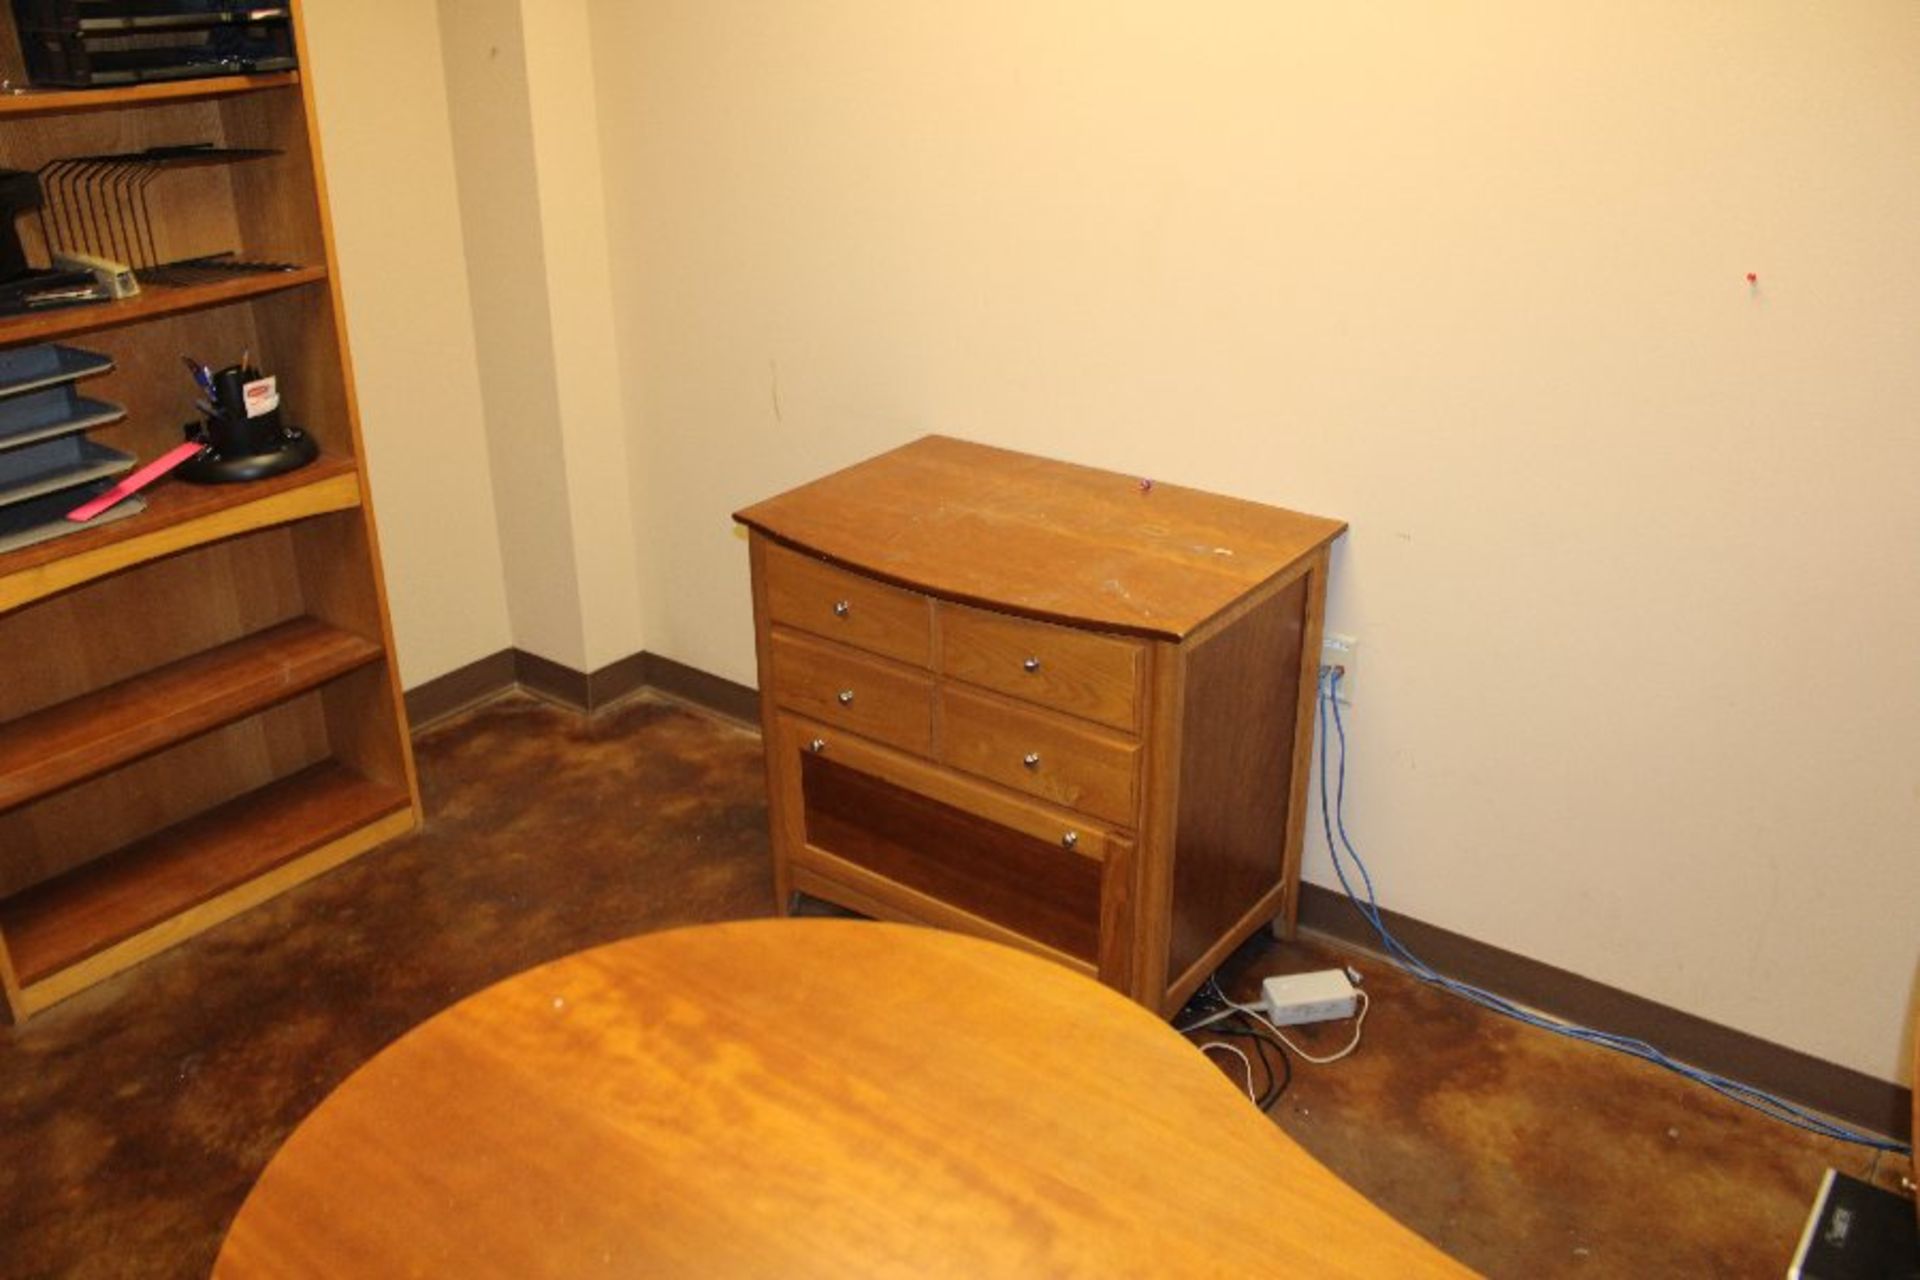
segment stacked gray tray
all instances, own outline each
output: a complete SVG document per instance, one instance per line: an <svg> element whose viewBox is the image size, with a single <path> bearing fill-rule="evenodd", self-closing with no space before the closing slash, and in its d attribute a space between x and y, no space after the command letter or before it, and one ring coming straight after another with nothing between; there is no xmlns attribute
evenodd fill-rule
<svg viewBox="0 0 1920 1280"><path fill-rule="evenodd" d="M117 478L134 467L136 458L86 439L85 431L121 420L126 412L118 406L79 395L77 381L108 372L115 366L109 357L61 345L43 345L0 351L0 553L134 515L146 506L137 496L123 501L83 525L66 519L68 513L111 487Z"/></svg>

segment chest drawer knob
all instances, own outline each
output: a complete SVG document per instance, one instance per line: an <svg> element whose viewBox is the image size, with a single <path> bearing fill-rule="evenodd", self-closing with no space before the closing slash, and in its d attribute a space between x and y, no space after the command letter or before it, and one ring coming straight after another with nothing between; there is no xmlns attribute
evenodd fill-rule
<svg viewBox="0 0 1920 1280"><path fill-rule="evenodd" d="M1034 674L1039 672L1042 666L1041 659L1037 656L1028 656L1022 664L1023 670L1030 674Z"/></svg>
<svg viewBox="0 0 1920 1280"><path fill-rule="evenodd" d="M851 605L850 601L843 599L835 602L831 608L836 617L845 620L851 615Z"/></svg>
<svg viewBox="0 0 1920 1280"><path fill-rule="evenodd" d="M824 753L828 745L827 740L821 737L814 737L807 742L806 748L810 753L819 754Z"/></svg>
<svg viewBox="0 0 1920 1280"><path fill-rule="evenodd" d="M1029 752L1023 758L1022 762L1025 767L1030 770L1037 770L1040 764L1041 760L1039 753L1035 752Z"/></svg>
<svg viewBox="0 0 1920 1280"><path fill-rule="evenodd" d="M836 698L838 702L841 706L848 706L852 704L854 700L854 691L851 689L842 689L837 693Z"/></svg>
<svg viewBox="0 0 1920 1280"><path fill-rule="evenodd" d="M1071 849L1076 848L1080 837L1077 831L1069 830L1064 833L1061 838L1061 843L1064 848Z"/></svg>

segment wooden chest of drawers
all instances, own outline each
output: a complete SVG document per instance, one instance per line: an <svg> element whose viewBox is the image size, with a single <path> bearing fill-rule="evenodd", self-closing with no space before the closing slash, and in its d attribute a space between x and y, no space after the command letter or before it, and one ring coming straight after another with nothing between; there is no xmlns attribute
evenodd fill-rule
<svg viewBox="0 0 1920 1280"><path fill-rule="evenodd" d="M1275 917L1291 928L1295 914L1328 550L1343 523L939 437L929 437L737 513L750 531L762 712L768 760L776 883L782 911L800 891L876 916L961 929L1036 951L1092 975L1162 1013L1172 1013L1238 943Z"/></svg>

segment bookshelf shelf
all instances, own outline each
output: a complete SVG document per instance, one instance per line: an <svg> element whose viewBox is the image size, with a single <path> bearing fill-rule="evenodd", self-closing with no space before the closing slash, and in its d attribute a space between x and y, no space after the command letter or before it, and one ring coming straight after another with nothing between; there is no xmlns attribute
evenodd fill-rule
<svg viewBox="0 0 1920 1280"><path fill-rule="evenodd" d="M191 656L161 668L18 719L0 729L0 809L20 805L288 699L382 656L380 644L309 618L299 618Z"/></svg>
<svg viewBox="0 0 1920 1280"><path fill-rule="evenodd" d="M297 70L269 74L166 82L105 89L26 89L0 94L0 121L44 115L60 115L111 110L147 105L211 100L284 89L297 89L301 82Z"/></svg>
<svg viewBox="0 0 1920 1280"><path fill-rule="evenodd" d="M334 762L327 762L245 795L0 904L0 920L18 978L32 1001L47 994L47 983L109 948L135 941L197 908L212 916L221 910L216 900L306 856L319 853L408 809L406 789L375 783ZM203 928L216 921L193 922Z"/></svg>
<svg viewBox="0 0 1920 1280"><path fill-rule="evenodd" d="M76 306L0 319L0 347L52 341L233 303L324 282L328 277L324 267L302 267L292 271L248 274L212 283L179 286L149 285L133 298L115 302Z"/></svg>

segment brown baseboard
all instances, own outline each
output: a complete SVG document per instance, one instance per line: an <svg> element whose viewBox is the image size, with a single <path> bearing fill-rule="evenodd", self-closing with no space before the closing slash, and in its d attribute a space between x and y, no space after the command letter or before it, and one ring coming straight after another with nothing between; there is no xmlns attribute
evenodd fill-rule
<svg viewBox="0 0 1920 1280"><path fill-rule="evenodd" d="M528 692L576 709L590 710L590 683L587 675L565 665L518 649L512 651L515 683Z"/></svg>
<svg viewBox="0 0 1920 1280"><path fill-rule="evenodd" d="M411 728L416 733L438 721L486 701L515 686L515 650L502 650L406 691L405 706Z"/></svg>
<svg viewBox="0 0 1920 1280"><path fill-rule="evenodd" d="M642 688L656 684L650 674L652 667L658 660L656 656L643 650L595 671L587 678L587 711L597 710Z"/></svg>
<svg viewBox="0 0 1920 1280"><path fill-rule="evenodd" d="M1781 1097L1853 1125L1910 1142L1914 1101L1910 1089L1791 1049L1383 908L1381 916L1401 944L1438 972L1571 1022L1646 1041L1675 1059ZM1342 892L1303 882L1301 886L1299 922L1302 929L1372 955L1384 954L1379 940Z"/></svg>
<svg viewBox="0 0 1920 1280"><path fill-rule="evenodd" d="M579 711L594 712L642 688L651 688L708 711L754 726L759 724L758 691L645 650L588 674L520 649L503 650L406 691L405 700L410 723L415 732L517 687Z"/></svg>
<svg viewBox="0 0 1920 1280"><path fill-rule="evenodd" d="M757 729L760 723L760 702L757 690L656 654L646 654L644 682L647 686L712 712L744 723Z"/></svg>

